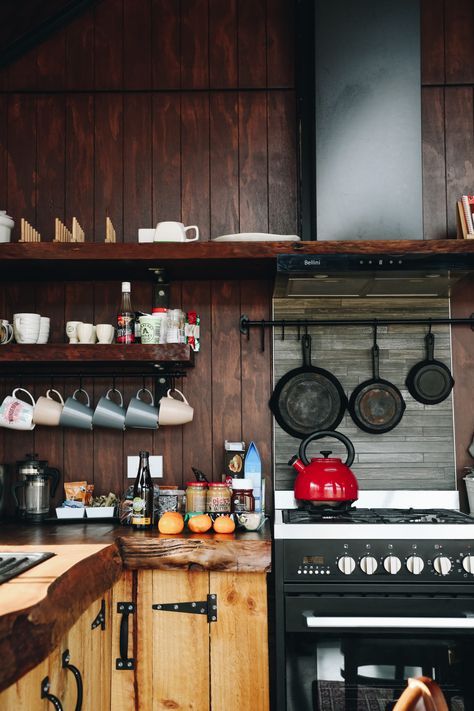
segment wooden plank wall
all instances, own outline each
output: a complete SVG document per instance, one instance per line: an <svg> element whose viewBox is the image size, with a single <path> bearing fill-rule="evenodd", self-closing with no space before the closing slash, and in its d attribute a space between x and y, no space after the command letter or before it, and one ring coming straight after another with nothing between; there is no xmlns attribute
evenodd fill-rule
<svg viewBox="0 0 474 711"><path fill-rule="evenodd" d="M104 0L0 74L0 203L16 220L14 240L18 240L20 217L28 219L48 242L52 240L55 216L69 224L77 216L89 241L104 241L106 215L113 219L118 241L136 242L138 227L151 227L163 219L199 225L202 241L221 234L245 231L295 233L297 226L295 100L293 46L293 2L289 0L186 0ZM195 369L177 385L196 409L191 425L162 428L158 433L130 431L123 434L103 429L92 433L41 427L30 433L0 432L1 462L13 463L34 450L71 480L87 478L95 483L97 492L122 491L126 484L125 458L143 448L164 456L165 483L183 483L192 477L191 464L215 479L221 479L224 439L256 441L262 455L271 494L271 419L267 404L271 389L270 340L263 355L258 338L243 340L238 329L239 315L248 310L259 318L270 317L272 285L266 281L254 282L237 273L235 281L200 281L198 264L194 281L172 283L172 306L200 312L202 339ZM107 281L102 282L8 284L0 288L0 307L4 318L18 311L38 311L52 318L51 341L64 342L65 321L75 318L96 323L114 321L120 300L120 283ZM21 382L37 396L52 384L68 396L79 383L53 378L47 381ZM132 283L132 300L135 310L151 310L151 283ZM110 383L106 379L83 380L95 404ZM141 381L119 379L127 401L141 385ZM1 397L22 380L0 382Z"/></svg>

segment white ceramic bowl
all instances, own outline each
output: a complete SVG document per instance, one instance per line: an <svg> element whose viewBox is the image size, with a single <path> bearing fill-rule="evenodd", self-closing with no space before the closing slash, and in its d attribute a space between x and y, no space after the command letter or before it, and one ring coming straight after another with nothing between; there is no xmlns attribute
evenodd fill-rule
<svg viewBox="0 0 474 711"><path fill-rule="evenodd" d="M56 514L58 519L77 519L84 518L85 512L85 507L78 508L68 507L57 507L56 510Z"/></svg>
<svg viewBox="0 0 474 711"><path fill-rule="evenodd" d="M95 507L85 507L86 515L89 518L106 518L113 517L115 508L114 506L108 507L97 506Z"/></svg>

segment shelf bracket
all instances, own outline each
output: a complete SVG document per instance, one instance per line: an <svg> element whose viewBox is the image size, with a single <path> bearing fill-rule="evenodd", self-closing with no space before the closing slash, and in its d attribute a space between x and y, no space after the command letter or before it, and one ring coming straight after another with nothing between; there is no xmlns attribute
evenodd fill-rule
<svg viewBox="0 0 474 711"><path fill-rule="evenodd" d="M152 609L160 611L180 612L190 614L207 615L207 619L208 623L215 622L217 621L217 595L213 594L209 594L206 601L199 601L175 603L157 604L152 604Z"/></svg>

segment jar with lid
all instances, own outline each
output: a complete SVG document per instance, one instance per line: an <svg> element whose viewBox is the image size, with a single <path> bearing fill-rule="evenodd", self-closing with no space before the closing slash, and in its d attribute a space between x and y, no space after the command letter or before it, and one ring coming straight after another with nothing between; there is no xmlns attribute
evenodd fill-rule
<svg viewBox="0 0 474 711"><path fill-rule="evenodd" d="M191 512L199 512L203 513L206 512L207 498L208 484L205 482L197 482L194 481L186 483L186 493L185 491L186 502L185 507L186 513Z"/></svg>
<svg viewBox="0 0 474 711"><path fill-rule="evenodd" d="M231 509L231 493L226 483L218 482L210 482L208 486L209 486L207 493L207 512L212 513L230 513Z"/></svg>
<svg viewBox="0 0 474 711"><path fill-rule="evenodd" d="M168 313L168 308L163 308L157 307L152 309L152 316L155 320L155 343L160 344L165 344L167 341Z"/></svg>
<svg viewBox="0 0 474 711"><path fill-rule="evenodd" d="M240 479L234 478L232 482L231 509L232 513L253 512L255 509L255 500L253 494L253 485L251 479Z"/></svg>

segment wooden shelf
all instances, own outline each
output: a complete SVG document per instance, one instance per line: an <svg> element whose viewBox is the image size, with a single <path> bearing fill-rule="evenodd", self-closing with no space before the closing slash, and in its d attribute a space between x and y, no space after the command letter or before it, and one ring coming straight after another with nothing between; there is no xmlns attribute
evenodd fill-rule
<svg viewBox="0 0 474 711"><path fill-rule="evenodd" d="M130 243L105 244L101 243L10 243L0 245L0 277L5 281L31 280L36 281L91 280L150 279L150 269L161 266L166 268L171 279L225 279L260 278L274 275L276 270L276 256L282 254L301 254L312 255L335 254L386 254L469 255L474 259L474 240L386 241L369 241L269 242L250 243L238 242L216 243L212 242L144 244Z"/></svg>

